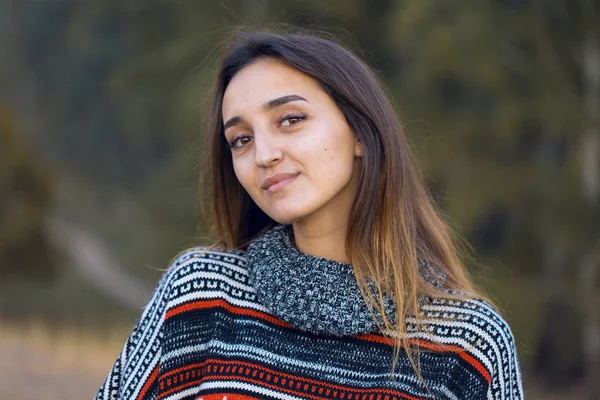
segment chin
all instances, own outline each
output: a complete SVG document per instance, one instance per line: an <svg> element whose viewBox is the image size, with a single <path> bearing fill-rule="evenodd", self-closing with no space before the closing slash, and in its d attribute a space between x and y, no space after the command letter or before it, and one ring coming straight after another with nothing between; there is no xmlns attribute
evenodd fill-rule
<svg viewBox="0 0 600 400"><path fill-rule="evenodd" d="M281 224L285 225L295 223L304 219L312 215L318 208L308 207L304 206L305 207L293 209L289 208L283 209L284 208L276 209L270 209L269 212L266 212L273 220Z"/></svg>
<svg viewBox="0 0 600 400"><path fill-rule="evenodd" d="M288 208L280 207L275 207L262 210L272 219L278 223L283 224L291 224L305 217L307 213L302 211Z"/></svg>
<svg viewBox="0 0 600 400"><path fill-rule="evenodd" d="M260 199L259 207L272 219L278 223L286 225L294 223L311 216L314 212L318 210L323 206L321 198L313 198L308 192L301 196L293 193L288 194L284 197L273 199Z"/></svg>
<svg viewBox="0 0 600 400"><path fill-rule="evenodd" d="M297 221L303 217L299 216L282 213L282 214L277 213L273 214L273 213L268 215L275 221L280 224L285 224L283 225L291 224Z"/></svg>

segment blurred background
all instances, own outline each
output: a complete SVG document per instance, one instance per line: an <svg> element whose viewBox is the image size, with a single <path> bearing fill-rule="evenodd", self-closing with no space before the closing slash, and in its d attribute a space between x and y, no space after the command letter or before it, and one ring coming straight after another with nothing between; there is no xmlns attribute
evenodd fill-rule
<svg viewBox="0 0 600 400"><path fill-rule="evenodd" d="M501 306L517 340L527 399L600 399L600 0L498 0L453 2L438 0L351 0L89 1L0 1L0 399L59 399L92 398L104 379L163 271L179 250L204 242L205 229L197 210L197 178L205 99L215 69L216 47L234 26L245 23L258 28L284 23L331 32L374 67L388 87L428 185L453 226L472 245L483 267L476 275L479 282Z"/></svg>

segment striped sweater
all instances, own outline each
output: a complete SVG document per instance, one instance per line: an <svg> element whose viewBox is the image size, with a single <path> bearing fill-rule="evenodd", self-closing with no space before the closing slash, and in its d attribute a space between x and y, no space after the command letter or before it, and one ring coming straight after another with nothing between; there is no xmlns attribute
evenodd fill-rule
<svg viewBox="0 0 600 400"><path fill-rule="evenodd" d="M521 379L513 337L507 323L483 301L435 299L423 307L429 333L413 332L411 340L421 346L420 370L427 387L421 384L405 354L401 353L392 381L389 374L394 354L391 339L377 332L347 336L317 334L298 329L274 314L259 301L256 290L249 280L248 253L236 250L189 250L178 257L164 275L95 399L186 399L209 400L262 399L474 399L523 399ZM441 349L436 343L448 345Z"/></svg>

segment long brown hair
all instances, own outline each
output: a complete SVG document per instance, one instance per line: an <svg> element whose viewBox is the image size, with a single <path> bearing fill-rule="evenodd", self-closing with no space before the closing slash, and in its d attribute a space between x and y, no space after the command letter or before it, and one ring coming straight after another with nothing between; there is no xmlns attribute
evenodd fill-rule
<svg viewBox="0 0 600 400"><path fill-rule="evenodd" d="M357 195L349 216L346 248L363 296L383 321L382 330L396 339L396 351L392 371L395 366L400 349L405 347L411 363L420 377L419 369L411 355L414 344L408 340L406 319L399 317L393 323L385 315L381 293L386 290L396 300L396 316L421 316L418 294L449 297L448 289L476 297L485 298L473 285L459 256L452 232L443 220L427 190L412 155L399 120L378 78L367 65L343 46L312 34L297 34L245 31L235 32L221 60L212 90L204 148L204 166L200 181L201 199L211 202L213 212L207 213L202 201L201 206L205 220L211 221L216 246L245 250L249 242L276 223L257 206L239 183L234 173L231 154L224 136L221 110L224 92L234 75L246 66L263 57L275 58L311 77L329 94L343 113L353 132L357 135L363 150ZM425 281L417 266L417 257L426 261L445 275L443 290ZM375 283L379 292L378 297L366 288L367 278ZM206 185L211 190L207 200L203 191Z"/></svg>

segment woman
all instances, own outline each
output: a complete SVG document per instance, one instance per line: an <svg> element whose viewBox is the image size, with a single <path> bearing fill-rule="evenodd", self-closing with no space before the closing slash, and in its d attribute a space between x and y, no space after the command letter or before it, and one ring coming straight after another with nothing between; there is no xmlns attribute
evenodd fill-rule
<svg viewBox="0 0 600 400"><path fill-rule="evenodd" d="M205 148L217 242L208 248L189 250L177 257L165 274L96 399L320 399L519 399L523 397L514 339L505 321L471 284L460 261L447 228L439 216L416 169L399 122L375 75L361 60L334 42L308 35L247 32L237 34L223 57L214 86Z"/></svg>

